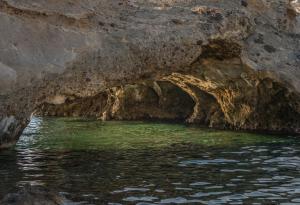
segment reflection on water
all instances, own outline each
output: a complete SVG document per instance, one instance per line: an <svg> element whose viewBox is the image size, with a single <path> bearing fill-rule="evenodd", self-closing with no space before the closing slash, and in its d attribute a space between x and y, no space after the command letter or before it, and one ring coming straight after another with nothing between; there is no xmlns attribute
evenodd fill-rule
<svg viewBox="0 0 300 205"><path fill-rule="evenodd" d="M108 204L112 205L129 204L149 205L156 204L300 204L300 141L296 138L267 136L219 131L213 131L173 124L130 122L101 122L76 119L52 118L46 119L34 118L24 133L14 150L0 151L0 197L27 183L36 184L41 184L58 191L69 199L86 204Z"/></svg>

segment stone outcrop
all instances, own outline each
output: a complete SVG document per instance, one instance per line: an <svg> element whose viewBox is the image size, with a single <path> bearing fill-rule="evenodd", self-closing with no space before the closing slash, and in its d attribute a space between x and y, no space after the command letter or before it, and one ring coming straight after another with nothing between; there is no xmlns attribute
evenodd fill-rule
<svg viewBox="0 0 300 205"><path fill-rule="evenodd" d="M91 0L0 0L0 147L11 145L16 141L29 120L32 113L73 116L93 116L103 119L158 119L179 120L214 127L226 127L236 129L300 132L300 29L299 2L286 0L192 0L103 0L99 1Z"/></svg>
<svg viewBox="0 0 300 205"><path fill-rule="evenodd" d="M15 193L11 193L7 195L1 200L0 201L0 205L33 205L37 204L42 205L70 205L75 204L56 193L47 189L46 187L36 185L34 186L27 184L22 189Z"/></svg>

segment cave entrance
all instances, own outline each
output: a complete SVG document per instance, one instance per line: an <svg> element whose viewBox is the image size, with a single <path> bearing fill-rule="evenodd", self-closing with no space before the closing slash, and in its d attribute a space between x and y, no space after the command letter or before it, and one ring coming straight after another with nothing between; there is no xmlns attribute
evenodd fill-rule
<svg viewBox="0 0 300 205"><path fill-rule="evenodd" d="M41 105L36 109L35 114L37 116L75 117L88 117L106 120L168 120L184 122L186 120L193 114L196 103L189 93L173 83L166 81L154 81L138 84L133 84L122 86L112 88L100 93L96 96L83 98L67 97L65 101L61 104L45 103Z"/></svg>

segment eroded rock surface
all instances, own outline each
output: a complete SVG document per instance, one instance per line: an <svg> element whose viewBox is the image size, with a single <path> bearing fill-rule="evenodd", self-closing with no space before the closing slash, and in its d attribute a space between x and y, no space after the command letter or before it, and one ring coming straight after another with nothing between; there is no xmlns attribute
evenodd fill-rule
<svg viewBox="0 0 300 205"><path fill-rule="evenodd" d="M300 132L300 29L299 2L286 0L158 0L74 0L0 0L0 148L15 142L28 122L32 113L38 109L39 113L53 115L72 115L95 116L102 119L174 119L216 127L226 127L241 129Z"/></svg>

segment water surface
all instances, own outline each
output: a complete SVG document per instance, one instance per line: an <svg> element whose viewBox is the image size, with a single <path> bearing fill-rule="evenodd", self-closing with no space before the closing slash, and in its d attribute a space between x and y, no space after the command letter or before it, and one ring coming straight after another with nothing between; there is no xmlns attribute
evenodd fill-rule
<svg viewBox="0 0 300 205"><path fill-rule="evenodd" d="M285 136L272 136L209 130L175 124L135 122L103 122L70 118L33 118L15 148L0 152L0 197L22 186L27 183L44 185L59 192L67 198L82 204L108 204L112 205L129 204L149 205L156 204L300 204L300 142L298 138Z"/></svg>

